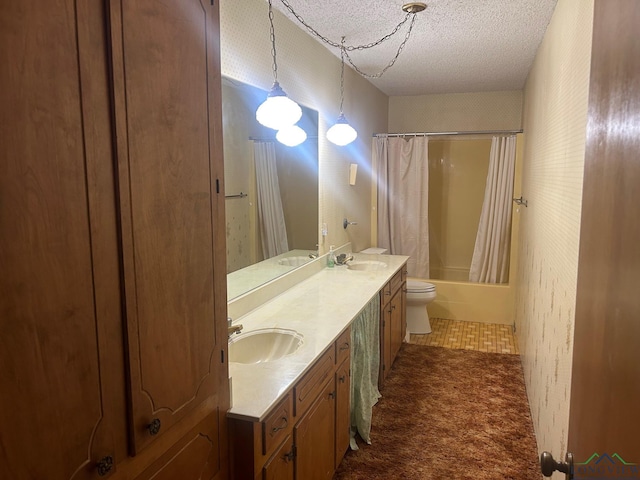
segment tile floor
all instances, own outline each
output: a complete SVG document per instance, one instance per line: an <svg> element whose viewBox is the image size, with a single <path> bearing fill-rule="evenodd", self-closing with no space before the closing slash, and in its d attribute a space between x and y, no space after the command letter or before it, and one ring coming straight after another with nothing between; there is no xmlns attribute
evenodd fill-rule
<svg viewBox="0 0 640 480"><path fill-rule="evenodd" d="M432 333L423 335L411 334L409 343L434 346L438 346L455 349L469 349L487 352L511 354L519 354L516 337L510 325L489 324L477 322L470 322L436 318L430 318Z"/></svg>

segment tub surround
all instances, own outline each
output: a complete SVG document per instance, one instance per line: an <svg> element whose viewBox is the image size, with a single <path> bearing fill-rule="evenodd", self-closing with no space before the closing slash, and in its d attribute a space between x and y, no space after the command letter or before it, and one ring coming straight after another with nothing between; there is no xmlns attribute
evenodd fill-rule
<svg viewBox="0 0 640 480"><path fill-rule="evenodd" d="M351 323L364 307L408 260L407 256L354 254L354 261L375 260L386 263L387 267L379 270L357 271L340 265L333 268L319 267L327 264L324 255L305 269L312 275L250 312L234 320L234 324L242 324L245 332L267 328L277 328L294 330L304 336L303 345L293 354L267 363L249 364L229 363L229 374L232 379L232 407L228 413L228 417L252 421L262 421L269 411L294 385L304 374L314 362L339 336ZM293 272L294 276L303 274L306 266Z"/></svg>

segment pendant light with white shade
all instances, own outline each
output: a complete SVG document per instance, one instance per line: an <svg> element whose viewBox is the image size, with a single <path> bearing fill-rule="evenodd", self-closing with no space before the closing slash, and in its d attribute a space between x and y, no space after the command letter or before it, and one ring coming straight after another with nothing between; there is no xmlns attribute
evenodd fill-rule
<svg viewBox="0 0 640 480"><path fill-rule="evenodd" d="M340 113L336 122L327 132L326 136L329 141L339 146L345 146L353 142L357 137L357 132L347 121L343 113L344 95L344 42L345 38L342 36L341 53L341 73L340 94L341 98L340 105Z"/></svg>
<svg viewBox="0 0 640 480"><path fill-rule="evenodd" d="M275 33L273 21L273 17L272 0L268 0L270 28L271 50L273 61L273 67L274 83L265 101L258 108L256 112L256 118L259 123L271 129L278 130L293 126L302 117L302 111L300 106L294 101L289 98L280 86L277 76L277 65L276 54Z"/></svg>

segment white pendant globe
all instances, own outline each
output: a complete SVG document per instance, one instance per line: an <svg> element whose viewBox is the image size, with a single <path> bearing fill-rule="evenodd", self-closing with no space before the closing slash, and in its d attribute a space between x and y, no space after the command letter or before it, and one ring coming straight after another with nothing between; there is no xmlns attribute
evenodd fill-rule
<svg viewBox="0 0 640 480"><path fill-rule="evenodd" d="M328 130L326 135L328 140L338 146L345 146L354 141L357 137L357 131L349 125L343 114L340 114L335 124Z"/></svg>
<svg viewBox="0 0 640 480"><path fill-rule="evenodd" d="M278 131L276 135L276 139L281 143L287 146L292 147L298 146L306 140L307 136L306 132L302 128L297 125L292 125L294 126L286 127Z"/></svg>
<svg viewBox="0 0 640 480"><path fill-rule="evenodd" d="M294 101L287 97L277 81L275 82L265 101L258 108L256 112L256 118L259 123L271 129L278 130L294 125L302 117L302 111L300 106Z"/></svg>

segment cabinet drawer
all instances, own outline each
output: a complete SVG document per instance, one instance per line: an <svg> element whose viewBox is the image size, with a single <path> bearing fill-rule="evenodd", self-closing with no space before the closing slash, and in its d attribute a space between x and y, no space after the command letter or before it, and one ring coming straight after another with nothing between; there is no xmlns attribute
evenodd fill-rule
<svg viewBox="0 0 640 480"><path fill-rule="evenodd" d="M380 305L382 309L391 299L392 294L391 287L391 281L388 281L380 291Z"/></svg>
<svg viewBox="0 0 640 480"><path fill-rule="evenodd" d="M292 414L292 401L291 394L287 394L283 400L273 410L262 423L262 453L265 455L278 445L279 445L292 429L293 425Z"/></svg>
<svg viewBox="0 0 640 480"><path fill-rule="evenodd" d="M294 415L298 417L304 414L317 397L329 377L332 376L335 370L335 347L332 345L319 359L297 384L294 386Z"/></svg>
<svg viewBox="0 0 640 480"><path fill-rule="evenodd" d="M346 331L342 333L335 343L336 353L336 364L340 364L345 360L350 358L351 348L351 330L349 326Z"/></svg>
<svg viewBox="0 0 640 480"><path fill-rule="evenodd" d="M392 278L388 283L390 287L390 297L400 288L403 282L403 280L405 267L403 266Z"/></svg>

